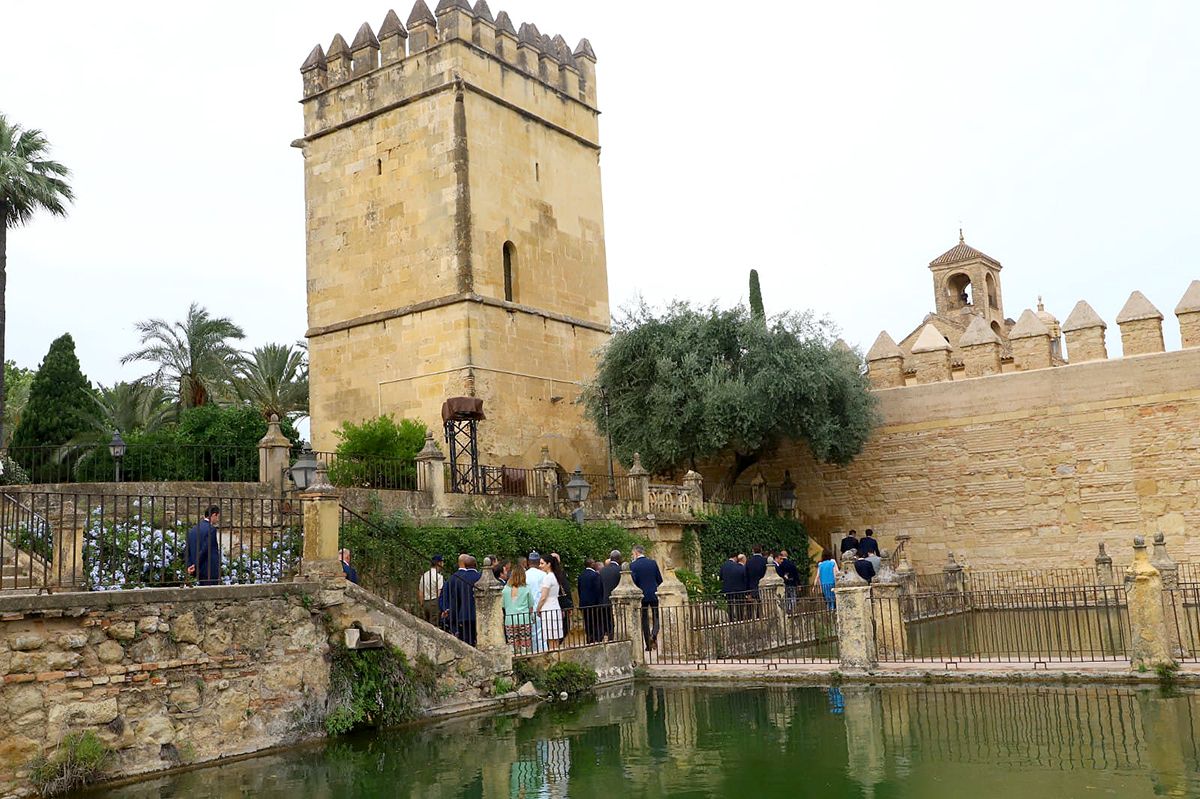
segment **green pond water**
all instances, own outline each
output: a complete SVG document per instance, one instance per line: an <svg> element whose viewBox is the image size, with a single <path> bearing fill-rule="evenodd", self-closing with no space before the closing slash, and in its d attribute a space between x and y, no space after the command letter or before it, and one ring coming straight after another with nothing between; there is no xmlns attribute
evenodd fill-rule
<svg viewBox="0 0 1200 799"><path fill-rule="evenodd" d="M749 799L870 797L1067 799L1078 797L1200 796L1200 695L1184 691L1166 696L1158 689L1107 687L937 686L728 688L629 685L575 702L358 736L89 794L123 799L249 797L300 799L335 797L527 798L733 797Z"/></svg>

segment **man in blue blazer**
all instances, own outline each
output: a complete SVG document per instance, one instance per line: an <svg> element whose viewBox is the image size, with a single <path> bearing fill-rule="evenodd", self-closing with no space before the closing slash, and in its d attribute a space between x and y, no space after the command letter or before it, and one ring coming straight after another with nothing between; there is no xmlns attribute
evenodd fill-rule
<svg viewBox="0 0 1200 799"><path fill-rule="evenodd" d="M458 561L459 569L446 580L443 589L441 605L443 609L442 614L453 634L465 643L472 646L476 646L476 604L474 588L481 576L477 568L477 561L475 557L467 554L461 554Z"/></svg>
<svg viewBox="0 0 1200 799"><path fill-rule="evenodd" d="M662 575L656 562L645 555L644 547L638 545L633 548L633 559L630 565L630 569L634 583L643 591L641 614L641 623L646 652L657 649L657 637L660 631L660 615L657 588L663 581Z"/></svg>
<svg viewBox="0 0 1200 799"><path fill-rule="evenodd" d="M604 604L605 600L603 580L597 568L599 564L590 558L586 558L585 567L578 578L579 606L582 613L587 642L590 644L600 642L604 636L606 616Z"/></svg>
<svg viewBox="0 0 1200 799"><path fill-rule="evenodd" d="M188 532L186 539L186 549L185 553L187 573L198 580L200 586L216 585L220 582L221 562L221 553L217 529L219 525L220 508L215 505L207 507L201 521Z"/></svg>

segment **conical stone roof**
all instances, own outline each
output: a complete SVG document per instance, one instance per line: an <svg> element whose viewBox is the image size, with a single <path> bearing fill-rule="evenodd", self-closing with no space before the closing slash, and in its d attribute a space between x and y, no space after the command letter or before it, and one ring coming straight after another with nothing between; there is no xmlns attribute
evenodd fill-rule
<svg viewBox="0 0 1200 799"><path fill-rule="evenodd" d="M1175 309L1175 314L1180 314L1200 312L1200 280L1193 280L1178 304Z"/></svg>
<svg viewBox="0 0 1200 799"><path fill-rule="evenodd" d="M1063 332L1071 332L1084 329L1098 328L1107 329L1106 323L1086 301L1080 300L1074 307L1062 326Z"/></svg>
<svg viewBox="0 0 1200 799"><path fill-rule="evenodd" d="M1000 344L1001 342L999 338L983 317L975 316L958 342L958 347L966 347L991 344Z"/></svg>
<svg viewBox="0 0 1200 799"><path fill-rule="evenodd" d="M1134 290L1117 316L1117 324L1147 319L1163 319L1162 313L1139 291Z"/></svg>
<svg viewBox="0 0 1200 799"><path fill-rule="evenodd" d="M866 357L868 361L873 361L891 358L903 358L904 354L886 331L881 332L868 352Z"/></svg>
<svg viewBox="0 0 1200 799"><path fill-rule="evenodd" d="M1009 339L1021 339L1043 336L1050 337L1050 331L1033 310L1025 308L1014 327L1009 334Z"/></svg>
<svg viewBox="0 0 1200 799"><path fill-rule="evenodd" d="M942 334L931 324L927 323L923 328L912 346L912 351L914 354L919 353L941 351L949 351L951 346Z"/></svg>

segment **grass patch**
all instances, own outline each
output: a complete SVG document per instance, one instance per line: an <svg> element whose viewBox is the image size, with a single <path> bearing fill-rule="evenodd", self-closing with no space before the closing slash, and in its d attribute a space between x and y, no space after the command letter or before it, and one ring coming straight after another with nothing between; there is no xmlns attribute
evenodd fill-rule
<svg viewBox="0 0 1200 799"><path fill-rule="evenodd" d="M74 732L67 735L52 754L39 756L31 764L30 779L40 796L54 796L81 788L94 781L100 775L112 756L112 750L92 730L81 732Z"/></svg>
<svg viewBox="0 0 1200 799"><path fill-rule="evenodd" d="M514 666L514 678L520 685L530 681L541 693L577 695L594 687L599 679L594 669L567 662L559 662L545 669L535 666L524 661L518 661Z"/></svg>

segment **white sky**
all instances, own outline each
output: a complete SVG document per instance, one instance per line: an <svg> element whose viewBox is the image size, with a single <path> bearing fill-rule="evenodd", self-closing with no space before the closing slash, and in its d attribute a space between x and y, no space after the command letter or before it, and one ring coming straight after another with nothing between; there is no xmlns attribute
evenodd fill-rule
<svg viewBox="0 0 1200 799"><path fill-rule="evenodd" d="M1014 319L1043 293L1048 308L1064 320L1076 300L1086 298L1109 323L1110 355L1120 352L1115 316L1131 290L1140 289L1165 313L1168 349L1179 346L1173 308L1200 268L1196 191L1200 176L1200 2L843 2L759 3L508 0L491 6L574 42L587 35L597 49L610 290L614 309L639 294L655 303L674 297L730 303L745 298L748 269L760 269L768 311L811 308L834 318L849 342L868 348L881 327L900 340L933 305L927 262L955 243L961 220L968 242L1002 261L1005 310ZM132 323L151 316L179 319L192 299L244 326L250 345L304 335L304 216L301 155L288 144L301 134L299 66L313 45L383 20L388 0L317 2L38 2L3 3L0 111L49 135L55 157L73 169L77 200L67 220L42 219L9 235L8 358L36 367L54 336L74 333L85 374L106 384L144 372L117 363L136 343Z"/></svg>

